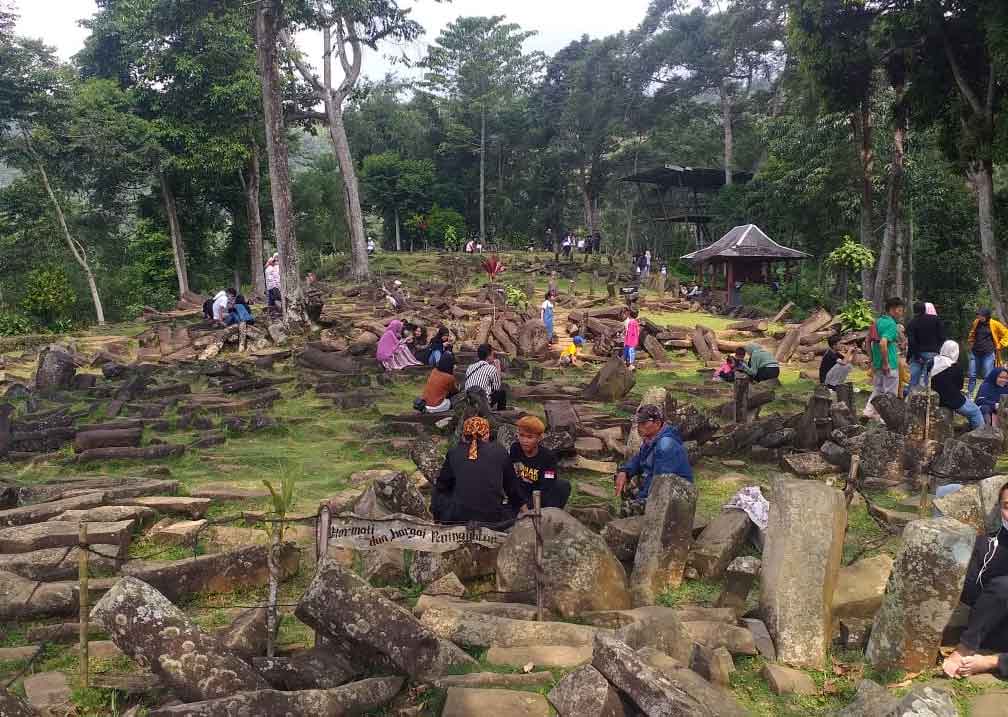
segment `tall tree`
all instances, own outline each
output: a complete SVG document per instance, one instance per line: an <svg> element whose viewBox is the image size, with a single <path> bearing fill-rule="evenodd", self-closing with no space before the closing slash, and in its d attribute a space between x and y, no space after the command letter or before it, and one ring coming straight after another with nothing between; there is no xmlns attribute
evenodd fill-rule
<svg viewBox="0 0 1008 717"><path fill-rule="evenodd" d="M426 70L423 86L446 103L451 112L460 113L469 108L475 108L478 139L479 169L479 224L481 241L486 240L486 157L488 117L520 91L530 86L542 65L542 56L538 53L523 53L523 42L536 33L522 30L517 24L503 22L504 16L487 17L460 17L441 31L435 45L429 47L427 58L422 62Z"/></svg>
<svg viewBox="0 0 1008 717"><path fill-rule="evenodd" d="M324 118L339 165L347 197L347 217L351 239L351 275L358 281L369 277L368 259L358 178L343 116L346 101L356 86L361 72L364 48L376 49L381 41L407 42L415 39L423 29L409 17L409 10L401 8L398 0L372 0L364 4L353 0L319 0L298 6L292 16L296 25L321 30L323 40L322 79L318 77L300 55L289 31L280 32L280 39L290 54L300 75L324 109ZM343 77L337 85L333 82L333 54L338 58Z"/></svg>
<svg viewBox="0 0 1008 717"><path fill-rule="evenodd" d="M429 208L431 188L434 182L434 164L429 160L405 160L393 151L364 157L361 170L361 183L369 204L379 209L393 229L396 251L401 251L401 218L409 212L423 211Z"/></svg>

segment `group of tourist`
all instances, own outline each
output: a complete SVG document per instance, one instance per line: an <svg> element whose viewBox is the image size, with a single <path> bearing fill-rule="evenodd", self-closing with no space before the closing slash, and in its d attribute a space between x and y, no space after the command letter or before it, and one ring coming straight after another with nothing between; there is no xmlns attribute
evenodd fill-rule
<svg viewBox="0 0 1008 717"><path fill-rule="evenodd" d="M728 382L734 382L736 372L740 372L748 376L749 380L757 383L779 379L780 371L779 363L773 354L758 343L752 342L736 349L735 353L726 356L724 362L716 369L713 379Z"/></svg>
<svg viewBox="0 0 1008 717"><path fill-rule="evenodd" d="M575 249L579 252L584 254L601 253L601 234L597 231L589 236L577 236L571 231L564 236L560 243L560 249L565 258L571 258Z"/></svg>
<svg viewBox="0 0 1008 717"><path fill-rule="evenodd" d="M1008 346L1008 327L993 317L990 309L982 308L977 311L966 340L969 352L966 372L960 363L960 344L948 338L935 306L928 301L913 304L913 316L903 328L900 323L904 317L905 305L899 297L886 300L885 312L872 323L868 333L867 342L871 360L872 392L864 412L866 418L879 419L871 400L882 394L905 396L918 386L928 386L939 395L939 405L965 417L971 429L985 425L998 425L997 408L1002 397L1008 394L1008 369L1001 364L1001 351ZM850 350L837 350L836 340L831 338L831 344L820 366L820 382L832 388L845 381L850 368Z"/></svg>
<svg viewBox="0 0 1008 717"><path fill-rule="evenodd" d="M239 323L253 324L254 320L250 307L245 297L232 286L218 292L211 298L206 300L203 305L203 312L204 318L218 325L227 326Z"/></svg>

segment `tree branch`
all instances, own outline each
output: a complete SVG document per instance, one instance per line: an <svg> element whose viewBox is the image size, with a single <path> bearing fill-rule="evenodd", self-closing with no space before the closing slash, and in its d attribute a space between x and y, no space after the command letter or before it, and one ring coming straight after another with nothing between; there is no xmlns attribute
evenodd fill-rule
<svg viewBox="0 0 1008 717"><path fill-rule="evenodd" d="M328 118L324 113L312 110L301 110L293 111L284 112L285 119L291 121L305 120L308 119L322 122L326 122Z"/></svg>
<svg viewBox="0 0 1008 717"><path fill-rule="evenodd" d="M976 114L980 115L984 113L984 109L976 95L965 79L961 68L956 58L946 32L942 24L940 30L945 53L955 80L961 93Z"/></svg>
<svg viewBox="0 0 1008 717"><path fill-rule="evenodd" d="M337 23L340 41L338 46L341 62L346 73L337 93L340 105L356 83L361 72L362 54L361 43L352 22L348 20L346 38L343 37L341 24ZM346 41L350 44L353 55L352 60L348 62L345 49Z"/></svg>
<svg viewBox="0 0 1008 717"><path fill-rule="evenodd" d="M316 75L312 73L310 68L301 57L300 53L287 30L283 30L277 35L280 41L288 52L288 54L298 71L306 82L311 85L317 94L321 96L325 90Z"/></svg>

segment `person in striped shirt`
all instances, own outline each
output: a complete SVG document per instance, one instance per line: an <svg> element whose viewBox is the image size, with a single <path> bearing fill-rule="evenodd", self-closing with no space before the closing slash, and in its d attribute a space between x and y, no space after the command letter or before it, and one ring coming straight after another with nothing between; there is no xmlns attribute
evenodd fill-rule
<svg viewBox="0 0 1008 717"><path fill-rule="evenodd" d="M506 387L503 383L499 364L493 360L493 349L487 344L483 344L478 347L477 353L478 361L469 366L466 372L464 389L467 391L472 388L477 388L486 394L491 407L496 410L506 410Z"/></svg>

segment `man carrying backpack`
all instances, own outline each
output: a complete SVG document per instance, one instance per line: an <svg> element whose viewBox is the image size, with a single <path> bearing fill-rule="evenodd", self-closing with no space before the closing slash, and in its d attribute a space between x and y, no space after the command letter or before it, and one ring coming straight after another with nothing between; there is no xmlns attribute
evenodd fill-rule
<svg viewBox="0 0 1008 717"><path fill-rule="evenodd" d="M898 322L903 318L905 307L903 300L893 296L885 301L885 313L875 321L869 331L868 339L870 347L873 375L873 389L863 414L866 418L877 419L879 415L872 405L872 401L877 395L884 394L897 395L899 382Z"/></svg>

